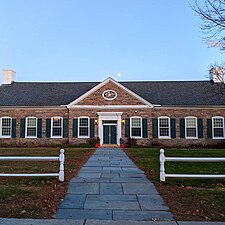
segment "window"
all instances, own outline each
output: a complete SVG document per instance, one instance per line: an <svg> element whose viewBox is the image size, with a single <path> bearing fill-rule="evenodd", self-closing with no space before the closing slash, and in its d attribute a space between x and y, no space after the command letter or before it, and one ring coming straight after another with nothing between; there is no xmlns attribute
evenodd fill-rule
<svg viewBox="0 0 225 225"><path fill-rule="evenodd" d="M27 117L26 120L26 136L24 137L31 138L36 138L37 136L37 118L35 117Z"/></svg>
<svg viewBox="0 0 225 225"><path fill-rule="evenodd" d="M60 138L62 138L62 127L63 123L62 122L62 118L60 117L53 117L51 123L52 127L51 132L51 137Z"/></svg>
<svg viewBox="0 0 225 225"><path fill-rule="evenodd" d="M131 137L136 138L142 138L142 118L140 117L132 117L131 120Z"/></svg>
<svg viewBox="0 0 225 225"><path fill-rule="evenodd" d="M213 137L215 139L223 139L224 137L224 118L222 117L213 117L212 120Z"/></svg>
<svg viewBox="0 0 225 225"><path fill-rule="evenodd" d="M89 118L87 117L80 117L79 120L78 136L79 137L85 138L89 137Z"/></svg>
<svg viewBox="0 0 225 225"><path fill-rule="evenodd" d="M1 127L1 132L0 134L2 138L11 138L12 122L12 118L10 117L2 117L0 122L2 123L0 123Z"/></svg>
<svg viewBox="0 0 225 225"><path fill-rule="evenodd" d="M159 138L169 138L171 137L170 132L170 118L168 117L159 117L158 120L158 126Z"/></svg>
<svg viewBox="0 0 225 225"><path fill-rule="evenodd" d="M186 117L185 120L185 135L186 133L185 137L188 138L193 139L198 138L197 129L197 118L195 117Z"/></svg>

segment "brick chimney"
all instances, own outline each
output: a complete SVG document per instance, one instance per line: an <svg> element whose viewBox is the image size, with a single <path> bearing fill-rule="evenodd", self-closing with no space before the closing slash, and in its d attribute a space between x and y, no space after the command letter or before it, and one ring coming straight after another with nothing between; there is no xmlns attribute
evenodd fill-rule
<svg viewBox="0 0 225 225"><path fill-rule="evenodd" d="M2 84L11 84L11 83L16 81L16 72L10 69L3 69L2 72Z"/></svg>
<svg viewBox="0 0 225 225"><path fill-rule="evenodd" d="M209 74L210 80L216 83L220 83L224 82L224 68L221 66L214 66L209 70Z"/></svg>

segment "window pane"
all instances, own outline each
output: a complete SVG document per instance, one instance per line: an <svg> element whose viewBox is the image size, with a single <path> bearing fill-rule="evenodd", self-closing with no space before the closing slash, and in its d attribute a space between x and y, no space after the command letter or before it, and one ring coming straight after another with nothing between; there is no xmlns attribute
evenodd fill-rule
<svg viewBox="0 0 225 225"><path fill-rule="evenodd" d="M11 118L2 118L2 136L11 136Z"/></svg>
<svg viewBox="0 0 225 225"><path fill-rule="evenodd" d="M213 119L214 123L214 127L218 127L223 128L223 119L221 118L215 118Z"/></svg>
<svg viewBox="0 0 225 225"><path fill-rule="evenodd" d="M169 118L159 118L159 136L164 137L169 137Z"/></svg>
<svg viewBox="0 0 225 225"><path fill-rule="evenodd" d="M11 127L11 118L2 118L2 127Z"/></svg>
<svg viewBox="0 0 225 225"><path fill-rule="evenodd" d="M191 127L195 128L196 126L196 119L194 118L186 118L186 127Z"/></svg>
<svg viewBox="0 0 225 225"><path fill-rule="evenodd" d="M86 126L87 128L88 124L88 118L80 118L80 126Z"/></svg>
<svg viewBox="0 0 225 225"><path fill-rule="evenodd" d="M222 128L214 128L214 137L224 137L224 129Z"/></svg>
<svg viewBox="0 0 225 225"><path fill-rule="evenodd" d="M131 122L132 120L131 125L133 127L141 127L141 118L132 118Z"/></svg>
<svg viewBox="0 0 225 225"><path fill-rule="evenodd" d="M141 137L141 128L132 128L131 131L132 131L132 135L130 136L137 137Z"/></svg>
<svg viewBox="0 0 225 225"><path fill-rule="evenodd" d="M36 137L36 133L37 119L35 118L27 118L27 134L25 134L29 137Z"/></svg>
<svg viewBox="0 0 225 225"><path fill-rule="evenodd" d="M2 136L11 136L11 129L9 128L2 128Z"/></svg>
<svg viewBox="0 0 225 225"><path fill-rule="evenodd" d="M197 137L197 127L196 118L186 118L186 125L185 123L186 127L186 137L195 138Z"/></svg>
<svg viewBox="0 0 225 225"><path fill-rule="evenodd" d="M33 127L29 128L28 126L27 131L27 136L36 136L36 127Z"/></svg>
<svg viewBox="0 0 225 225"><path fill-rule="evenodd" d="M80 127L79 131L79 135L82 136L88 136L88 127Z"/></svg>
<svg viewBox="0 0 225 225"><path fill-rule="evenodd" d="M27 127L36 127L36 118L27 118Z"/></svg>
<svg viewBox="0 0 225 225"><path fill-rule="evenodd" d="M53 127L61 127L62 120L61 122L62 119L60 118L53 118Z"/></svg>
<svg viewBox="0 0 225 225"><path fill-rule="evenodd" d="M197 136L196 132L196 128L187 128L186 131L186 136L189 137L196 137Z"/></svg>
<svg viewBox="0 0 225 225"><path fill-rule="evenodd" d="M52 136L62 137L62 118L53 118L52 121Z"/></svg>
<svg viewBox="0 0 225 225"><path fill-rule="evenodd" d="M160 131L159 137L160 136L169 136L169 128L160 128L159 132Z"/></svg>
<svg viewBox="0 0 225 225"><path fill-rule="evenodd" d="M80 118L79 121L79 136L88 136L89 124L89 118Z"/></svg>
<svg viewBox="0 0 225 225"><path fill-rule="evenodd" d="M159 121L159 126L162 127L169 127L169 119L167 118L160 118Z"/></svg>
<svg viewBox="0 0 225 225"><path fill-rule="evenodd" d="M102 124L117 124L117 120L104 120L103 119Z"/></svg>
<svg viewBox="0 0 225 225"><path fill-rule="evenodd" d="M61 128L53 128L53 136L61 136L62 135L61 132Z"/></svg>

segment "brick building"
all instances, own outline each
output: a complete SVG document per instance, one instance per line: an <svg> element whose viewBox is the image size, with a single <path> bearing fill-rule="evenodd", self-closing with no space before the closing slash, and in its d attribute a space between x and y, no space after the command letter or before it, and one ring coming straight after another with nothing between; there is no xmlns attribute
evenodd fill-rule
<svg viewBox="0 0 225 225"><path fill-rule="evenodd" d="M99 136L101 145L108 144L120 145L121 138L125 141L128 137L136 139L138 144L144 145L173 146L214 145L225 145L225 98L223 76L219 80L213 73L210 81L156 81L118 82L109 77L102 82L15 82L15 72L11 70L3 70L3 82L0 88L0 146L7 145L32 145L71 144L85 143L90 138Z"/></svg>

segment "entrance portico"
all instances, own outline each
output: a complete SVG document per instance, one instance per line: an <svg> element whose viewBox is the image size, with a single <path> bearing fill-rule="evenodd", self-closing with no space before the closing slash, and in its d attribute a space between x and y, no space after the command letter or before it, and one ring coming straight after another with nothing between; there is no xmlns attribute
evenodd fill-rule
<svg viewBox="0 0 225 225"><path fill-rule="evenodd" d="M98 116L99 116L98 121L98 127L100 142L101 145L106 144L115 144L119 145L120 144L121 132L121 118L122 112L97 112Z"/></svg>

